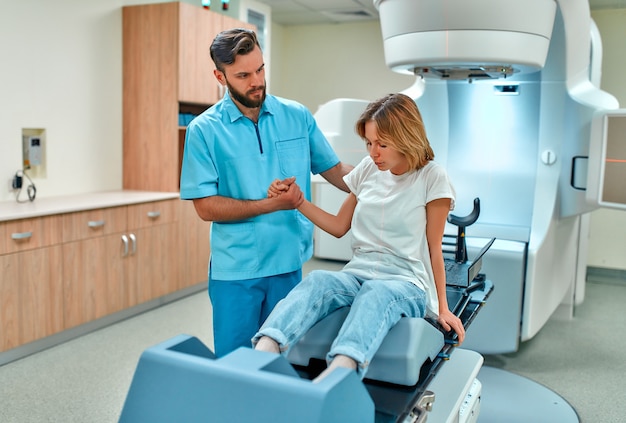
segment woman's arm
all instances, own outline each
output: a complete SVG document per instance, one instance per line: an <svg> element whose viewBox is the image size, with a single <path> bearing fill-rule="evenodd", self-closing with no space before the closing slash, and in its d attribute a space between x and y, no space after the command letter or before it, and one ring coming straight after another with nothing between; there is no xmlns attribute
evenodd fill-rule
<svg viewBox="0 0 626 423"><path fill-rule="evenodd" d="M325 211L310 202L306 200L301 200L303 197L300 188L295 182L295 177L291 177L283 180L274 180L268 189L268 198L275 198L286 197L285 199L288 204L292 204L296 201L300 201L298 208L300 212L322 230L338 238L340 238L348 232L351 226L352 216L357 203L356 195L349 193L336 216ZM293 196L293 200L289 201Z"/></svg>
<svg viewBox="0 0 626 423"><path fill-rule="evenodd" d="M445 269L442 248L443 235L448 212L449 214L451 200L448 198L440 198L427 203L426 208L426 216L427 220L426 229L426 234L439 304L439 312L438 321L444 330L448 331L452 329L456 332L460 344L464 341L465 331L463 325L459 318L450 311L447 302Z"/></svg>
<svg viewBox="0 0 626 423"><path fill-rule="evenodd" d="M323 210L305 199L298 208L299 211L321 229L335 237L340 238L348 232L351 226L351 221L357 202L356 196L352 193L349 193L336 216L329 213Z"/></svg>

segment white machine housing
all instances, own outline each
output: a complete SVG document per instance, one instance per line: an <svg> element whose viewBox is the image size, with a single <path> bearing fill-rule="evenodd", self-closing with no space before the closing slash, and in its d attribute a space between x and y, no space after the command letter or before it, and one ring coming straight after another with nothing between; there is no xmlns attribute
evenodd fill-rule
<svg viewBox="0 0 626 423"><path fill-rule="evenodd" d="M386 0L374 0L375 6L379 9L386 64L394 71L457 79L465 79L469 77L490 77L509 76L520 71L532 72L542 69L548 52L556 8L555 0L525 0L517 3L517 8L509 1L481 0L477 1L457 0L422 0L418 1Z"/></svg>
<svg viewBox="0 0 626 423"><path fill-rule="evenodd" d="M342 162L357 165L367 153L364 142L358 135L355 130L356 121L369 102L364 100L340 98L332 100L321 106L315 114L316 121ZM338 239L328 234L316 226L314 230L314 257L346 261L351 258L351 232ZM312 175L312 201L323 209L330 213L337 214L341 205L346 198L346 194L342 191L338 190L319 175Z"/></svg>
<svg viewBox="0 0 626 423"><path fill-rule="evenodd" d="M469 329L464 347L487 355L517 351L520 342L533 338L557 309L566 316L572 316L574 305L583 301L587 250L588 212L602 205L585 191L588 183L597 183L597 166L589 163L590 149L603 135L601 130L592 130L592 122L619 108L616 98L598 88L602 50L599 34L592 20L587 0L443 0L374 0L379 11L387 66L396 71L416 73L417 83L406 90L420 108L437 161L446 167L457 191L457 215L469 214L475 197L481 200L481 215L466 231L470 260L490 237L498 238L483 260L483 271L495 285L489 304ZM366 153L363 143L354 132L354 122L369 101L338 99L321 106L315 117L343 161L356 164ZM337 240L318 230L315 235L315 256L348 261L351 255L348 238ZM333 213L337 210L346 195L320 181L315 185L314 202ZM455 227L446 230L455 235Z"/></svg>

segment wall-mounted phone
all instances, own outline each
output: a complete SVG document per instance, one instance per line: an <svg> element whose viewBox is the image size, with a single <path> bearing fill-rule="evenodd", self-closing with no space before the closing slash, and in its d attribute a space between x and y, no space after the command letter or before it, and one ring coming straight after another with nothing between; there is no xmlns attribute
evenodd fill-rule
<svg viewBox="0 0 626 423"><path fill-rule="evenodd" d="M37 136L23 136L23 165L24 169L29 169L33 166L38 166L42 164L42 141L41 137Z"/></svg>
<svg viewBox="0 0 626 423"><path fill-rule="evenodd" d="M47 174L46 165L46 146L47 142L46 131L44 128L22 128L22 169L27 170L30 176L37 179L46 178Z"/></svg>

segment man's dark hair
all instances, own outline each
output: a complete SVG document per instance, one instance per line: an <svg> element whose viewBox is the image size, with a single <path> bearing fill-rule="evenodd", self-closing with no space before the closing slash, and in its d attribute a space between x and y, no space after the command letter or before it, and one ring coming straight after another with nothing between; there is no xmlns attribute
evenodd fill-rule
<svg viewBox="0 0 626 423"><path fill-rule="evenodd" d="M257 46L261 47L254 31L243 28L236 28L223 31L216 36L211 45L210 50L210 54L217 70L224 72L223 66L233 64L237 55L244 55L250 53Z"/></svg>

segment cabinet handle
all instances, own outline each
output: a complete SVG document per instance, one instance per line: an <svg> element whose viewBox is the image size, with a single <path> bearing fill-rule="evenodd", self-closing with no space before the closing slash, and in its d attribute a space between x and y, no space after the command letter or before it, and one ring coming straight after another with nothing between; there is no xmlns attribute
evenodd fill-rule
<svg viewBox="0 0 626 423"><path fill-rule="evenodd" d="M156 218L160 217L161 213L160 211L149 211L148 213L147 211L147 216L152 219L156 219Z"/></svg>
<svg viewBox="0 0 626 423"><path fill-rule="evenodd" d="M131 233L129 236L129 237L132 242L132 247L130 255L134 255L136 253L137 247L137 242L136 237L135 235Z"/></svg>
<svg viewBox="0 0 626 423"><path fill-rule="evenodd" d="M126 235L122 235L121 237L124 247L124 251L122 255L122 257L124 257L128 256L129 250L129 246L128 242L129 240L127 236Z"/></svg>
<svg viewBox="0 0 626 423"><path fill-rule="evenodd" d="M91 228L96 228L101 227L105 225L105 221L103 220L99 220L101 221L88 221L87 225Z"/></svg>
<svg viewBox="0 0 626 423"><path fill-rule="evenodd" d="M27 239L32 237L32 232L23 232L21 233L13 233L10 237L14 240L20 240Z"/></svg>

